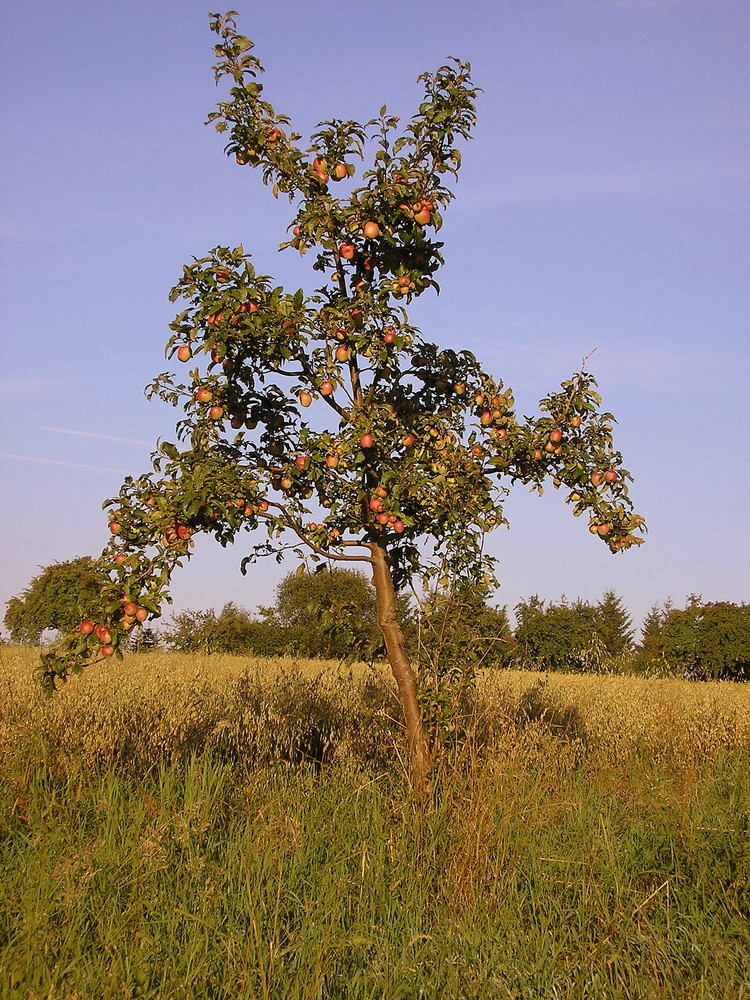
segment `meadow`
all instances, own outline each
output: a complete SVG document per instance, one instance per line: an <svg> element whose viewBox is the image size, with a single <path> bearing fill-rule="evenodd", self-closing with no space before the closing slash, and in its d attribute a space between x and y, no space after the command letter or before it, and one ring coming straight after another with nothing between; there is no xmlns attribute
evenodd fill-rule
<svg viewBox="0 0 750 1000"><path fill-rule="evenodd" d="M519 671L483 672L467 717L438 758L432 807L423 815L405 786L396 702L383 672L320 663L151 653L90 669L46 702L34 679L35 651L4 645L0 660L0 997L65 1000L115 997L412 1000L423 998L550 998L739 1000L750 995L750 686L617 676L548 675Z"/></svg>

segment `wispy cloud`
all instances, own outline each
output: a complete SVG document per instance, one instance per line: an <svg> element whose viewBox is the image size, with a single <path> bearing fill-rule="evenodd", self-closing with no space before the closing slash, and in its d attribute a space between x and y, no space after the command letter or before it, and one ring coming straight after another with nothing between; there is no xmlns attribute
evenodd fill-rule
<svg viewBox="0 0 750 1000"><path fill-rule="evenodd" d="M658 345L636 337L610 333L604 336L595 331L569 330L551 331L540 325L518 323L513 325L519 335L501 345L482 345L481 354L489 362L497 361L516 369L516 378L541 375L566 377L580 367L583 356L593 352L585 367L608 384L625 384L631 388L676 395L709 393L731 390L742 385L747 365L747 355L739 349L728 346L711 349L662 340Z"/></svg>
<svg viewBox="0 0 750 1000"><path fill-rule="evenodd" d="M60 460L0 452L0 459L12 460L47 465L100 472L113 473L124 476L129 474L127 471L115 468L95 465L91 465Z"/></svg>
<svg viewBox="0 0 750 1000"><path fill-rule="evenodd" d="M69 384L68 380L53 378L24 378L12 379L0 380L0 394L5 401L37 397L51 388Z"/></svg>
<svg viewBox="0 0 750 1000"><path fill-rule="evenodd" d="M41 426L38 429L42 431L84 437L97 440L123 443L141 446L153 446L154 441L147 441L125 437L110 435L96 432L84 431L54 427Z"/></svg>

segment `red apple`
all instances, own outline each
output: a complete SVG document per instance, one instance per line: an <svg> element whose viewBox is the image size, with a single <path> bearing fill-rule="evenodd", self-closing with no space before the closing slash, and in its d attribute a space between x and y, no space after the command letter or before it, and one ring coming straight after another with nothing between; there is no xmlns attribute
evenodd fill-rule
<svg viewBox="0 0 750 1000"><path fill-rule="evenodd" d="M596 487L600 485L604 477L603 473L599 472L595 472L590 475L590 480L592 484Z"/></svg>
<svg viewBox="0 0 750 1000"><path fill-rule="evenodd" d="M403 521L398 519L393 522L393 530L397 533L402 533L405 529L405 525Z"/></svg>
<svg viewBox="0 0 750 1000"><path fill-rule="evenodd" d="M304 407L309 407L312 401L312 397L310 393L306 391L302 391L299 396L299 400L300 404Z"/></svg>
<svg viewBox="0 0 750 1000"><path fill-rule="evenodd" d="M320 384L320 391L323 396L331 395L334 391L334 384L330 381L326 380Z"/></svg>
<svg viewBox="0 0 750 1000"><path fill-rule="evenodd" d="M122 565L127 559L127 555L121 552L116 554L113 561L117 565Z"/></svg>
<svg viewBox="0 0 750 1000"><path fill-rule="evenodd" d="M348 174L347 168L346 164L342 162L337 164L333 169L332 175L336 180L340 180L346 178Z"/></svg>
<svg viewBox="0 0 750 1000"><path fill-rule="evenodd" d="M337 347L335 354L336 360L342 363L348 361L350 356L348 348L344 346Z"/></svg>
<svg viewBox="0 0 750 1000"><path fill-rule="evenodd" d="M430 224L431 220L431 214L429 210L424 207L414 214L414 220L421 225L426 225Z"/></svg>
<svg viewBox="0 0 750 1000"><path fill-rule="evenodd" d="M563 435L561 430L559 428L555 428L550 432L549 437L550 441L555 443L559 443L562 439Z"/></svg>
<svg viewBox="0 0 750 1000"><path fill-rule="evenodd" d="M604 474L604 478L606 482L611 483L616 482L619 478L618 473L613 469L608 469Z"/></svg>
<svg viewBox="0 0 750 1000"><path fill-rule="evenodd" d="M325 460L325 464L327 468L336 468L340 461L338 455L328 455Z"/></svg>
<svg viewBox="0 0 750 1000"><path fill-rule="evenodd" d="M212 398L212 393L209 389L205 388L200 388L195 392L195 397L198 402L204 403L209 402Z"/></svg>
<svg viewBox="0 0 750 1000"><path fill-rule="evenodd" d="M371 448L373 445L373 436L369 433L364 433L361 437L359 442L362 448L367 449Z"/></svg>
<svg viewBox="0 0 750 1000"><path fill-rule="evenodd" d="M299 469L304 469L308 459L306 455L300 455L295 458L295 466Z"/></svg>
<svg viewBox="0 0 750 1000"><path fill-rule="evenodd" d="M367 239L374 239L378 237L380 233L380 227L376 221L367 221L362 228L363 236Z"/></svg>
<svg viewBox="0 0 750 1000"><path fill-rule="evenodd" d="M135 616L138 609L138 605L135 602L129 601L123 605L123 614L130 616Z"/></svg>
<svg viewBox="0 0 750 1000"><path fill-rule="evenodd" d="M416 438L413 434L409 433L402 438L402 443L406 448L410 448L414 446Z"/></svg>
<svg viewBox="0 0 750 1000"><path fill-rule="evenodd" d="M218 420L222 417L224 412L222 407L218 405L214 405L209 408L208 415L210 419Z"/></svg>
<svg viewBox="0 0 750 1000"><path fill-rule="evenodd" d="M284 477L280 483L281 488L285 490L289 490L293 485L293 481L288 477Z"/></svg>
<svg viewBox="0 0 750 1000"><path fill-rule="evenodd" d="M85 620L80 623L79 629L80 633L84 635L89 635L93 632L95 627L94 623L88 620Z"/></svg>
<svg viewBox="0 0 750 1000"><path fill-rule="evenodd" d="M188 345L183 345L179 347L177 353L177 357L179 361L183 362L187 362L192 356L192 348Z"/></svg>
<svg viewBox="0 0 750 1000"><path fill-rule="evenodd" d="M340 253L343 258L347 260L351 260L355 257L356 253L356 249L354 245L350 243L345 243L340 246Z"/></svg>
<svg viewBox="0 0 750 1000"><path fill-rule="evenodd" d="M102 647L101 651L101 655L108 658L114 654L114 649L111 645L107 644Z"/></svg>
<svg viewBox="0 0 750 1000"><path fill-rule="evenodd" d="M118 535L121 530L121 525L116 521L112 521L109 525L110 532L114 535Z"/></svg>

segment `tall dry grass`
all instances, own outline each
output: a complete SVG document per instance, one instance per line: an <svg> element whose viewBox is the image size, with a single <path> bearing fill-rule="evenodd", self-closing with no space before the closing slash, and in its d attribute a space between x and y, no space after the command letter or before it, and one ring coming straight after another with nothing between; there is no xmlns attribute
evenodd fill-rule
<svg viewBox="0 0 750 1000"><path fill-rule="evenodd" d="M61 765L68 759L87 767L118 762L125 766L146 767L207 749L254 766L283 761L385 764L399 748L398 703L386 669L346 668L321 661L196 655L155 652L99 664L72 678L51 700L44 698L35 676L37 653L30 648L0 646L0 753L7 764L44 753ZM686 765L712 759L726 750L750 749L750 684L688 682L681 679L645 679L631 676L550 674L506 670L482 672L471 707L445 760L456 762L457 754L506 757L521 748L545 747L551 738L601 763L617 763L632 757Z"/></svg>
<svg viewBox="0 0 750 1000"><path fill-rule="evenodd" d="M750 688L736 685L506 672L482 675L472 711L438 759L432 810L419 814L394 764L402 745L386 674L338 671L332 664L159 654L135 655L80 675L48 702L34 681L35 651L3 647L0 682L0 995L16 1000L132 997L271 1000L408 1000L418 997L494 1000L569 998L573 1000L735 1000L750 996Z"/></svg>

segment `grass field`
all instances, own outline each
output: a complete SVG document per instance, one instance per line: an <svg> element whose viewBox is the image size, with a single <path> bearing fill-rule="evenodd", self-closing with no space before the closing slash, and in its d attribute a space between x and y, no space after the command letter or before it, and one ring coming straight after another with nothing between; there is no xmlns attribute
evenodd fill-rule
<svg viewBox="0 0 750 1000"><path fill-rule="evenodd" d="M614 677L583 677L512 672L483 675L461 739L439 758L433 808L421 817L404 787L395 704L381 675L309 663L147 654L83 674L47 703L34 685L34 652L0 646L0 997L27 998L349 998L607 998L750 998L750 686Z"/></svg>

